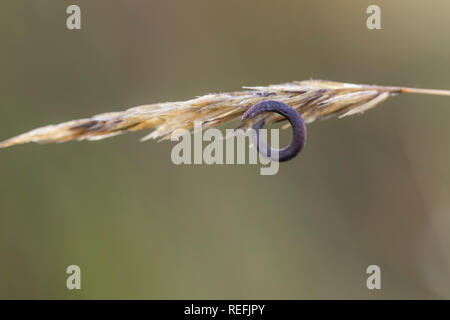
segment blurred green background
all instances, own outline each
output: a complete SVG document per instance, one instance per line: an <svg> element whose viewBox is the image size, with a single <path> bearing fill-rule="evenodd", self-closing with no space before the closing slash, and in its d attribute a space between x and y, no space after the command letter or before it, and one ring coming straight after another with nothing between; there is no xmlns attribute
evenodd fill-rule
<svg viewBox="0 0 450 320"><path fill-rule="evenodd" d="M24 145L0 151L0 298L61 299L97 298L140 299L351 299L450 298L450 129L450 97L406 95L393 98L364 115L313 123L308 128L308 144L299 158L282 164L276 176L261 176L256 165L174 165L169 158L173 142L137 142L146 132L137 132L97 142L76 142L54 145ZM239 90L242 85L261 85L313 78L359 83L450 89L450 2L446 0L423 1L297 0L265 1L173 1L109 1L3 0L0 5L0 140L36 127L147 103L183 100L211 92ZM66 30L66 6L75 3L81 7L82 31ZM366 7L378 3L382 14L382 30L370 31L366 28ZM66 287L66 267L73 264L81 266L82 290L69 291ZM366 267L373 264L381 266L382 290L366 289Z"/></svg>

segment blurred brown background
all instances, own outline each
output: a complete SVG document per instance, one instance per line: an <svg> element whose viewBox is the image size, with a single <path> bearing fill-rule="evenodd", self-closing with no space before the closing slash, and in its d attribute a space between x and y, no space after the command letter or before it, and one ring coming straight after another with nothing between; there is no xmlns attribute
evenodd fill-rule
<svg viewBox="0 0 450 320"><path fill-rule="evenodd" d="M170 159L172 142L137 142L145 131L96 142L77 142L55 145L26 145L0 151L0 298L30 298L219 299L450 298L450 149L450 97L406 96L394 97L365 115L314 123L308 127L308 145L298 158L282 165L276 176L260 176L258 166L174 165ZM450 2L446 0L423 1L295 0L269 1L173 1L109 1L3 0L0 5L0 140L43 125L154 102L185 100L204 93L237 90L244 85L261 85L313 78L362 83L450 89ZM74 2L82 8L82 31L66 30L66 7ZM82 291L67 291L65 268L74 263L82 269ZM377 3L382 9L382 31L369 31L366 27L366 7ZM381 266L383 289L371 291L366 288L366 267L373 264Z"/></svg>

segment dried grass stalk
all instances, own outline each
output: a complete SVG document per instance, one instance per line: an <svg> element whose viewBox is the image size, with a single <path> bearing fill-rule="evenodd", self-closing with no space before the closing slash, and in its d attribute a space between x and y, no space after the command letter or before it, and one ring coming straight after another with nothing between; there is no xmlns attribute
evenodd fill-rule
<svg viewBox="0 0 450 320"><path fill-rule="evenodd" d="M62 142L74 140L98 140L127 132L148 129L155 129L150 134L144 137L142 141L150 139L169 139L174 133L176 129L192 129L195 121L201 121L204 129L238 118L250 107L256 103L265 100L275 100L286 103L296 109L302 116L306 123L311 123L317 120L336 116L343 117L360 113L370 109L391 96L403 93L429 94L450 96L450 91L399 87L387 87L371 85L360 85L318 80L307 80L275 85L256 87L244 87L244 91L213 94L209 94L186 101L159 103L134 107L124 111L100 114L90 118L74 120L54 125L50 125L36 129L4 141L0 143L0 148L31 142L43 143ZM283 120L278 114L269 114L263 116L267 122ZM248 127L252 122L242 123L241 127Z"/></svg>

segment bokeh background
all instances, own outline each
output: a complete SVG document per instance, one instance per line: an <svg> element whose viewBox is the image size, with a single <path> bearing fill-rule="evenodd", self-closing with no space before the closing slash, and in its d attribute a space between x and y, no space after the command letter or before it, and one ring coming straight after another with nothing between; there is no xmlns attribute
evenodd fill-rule
<svg viewBox="0 0 450 320"><path fill-rule="evenodd" d="M133 133L97 142L75 142L53 145L24 145L0 151L0 298L57 299L230 299L381 299L450 298L450 97L406 95L395 97L363 115L314 123L308 127L308 144L299 158L283 164L276 176L261 176L256 165L174 165L169 158L173 142L137 142L146 132ZM450 89L450 2L446 0L421 0L371 1L349 0L214 1L200 0L121 1L2 0L0 6L0 139L7 138L36 127L147 103L183 100L211 92L239 90L242 85L261 85L313 78L360 83ZM370 31L366 28L366 7L376 3L382 8L382 30ZM78 264L82 272L82 290L69 292L66 287L66 266ZM66 7L78 3L82 12L82 31L66 30ZM381 266L382 290L366 289L366 267L373 264Z"/></svg>

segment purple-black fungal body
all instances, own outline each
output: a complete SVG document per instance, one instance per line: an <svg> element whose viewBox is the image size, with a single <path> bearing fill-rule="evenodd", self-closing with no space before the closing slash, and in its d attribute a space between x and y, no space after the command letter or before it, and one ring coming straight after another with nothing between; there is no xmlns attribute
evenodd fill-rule
<svg viewBox="0 0 450 320"><path fill-rule="evenodd" d="M297 156L303 148L306 142L306 126L301 116L297 110L286 104L278 101L271 100L267 100L258 103L249 108L242 117L243 121L248 120L262 113L269 112L275 112L285 117L291 124L293 131L293 135L291 143L286 147L279 150L273 149L269 146L266 143L260 136L260 130L265 124L265 120L259 121L252 126L255 131L256 129L256 143L257 149L263 156L279 162L287 161Z"/></svg>

